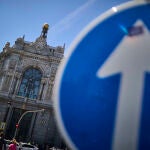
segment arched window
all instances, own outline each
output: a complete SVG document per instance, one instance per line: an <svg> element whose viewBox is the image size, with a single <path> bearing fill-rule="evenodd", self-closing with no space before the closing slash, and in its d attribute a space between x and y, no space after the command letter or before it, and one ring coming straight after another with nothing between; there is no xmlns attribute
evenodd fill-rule
<svg viewBox="0 0 150 150"><path fill-rule="evenodd" d="M42 78L42 74L40 70L34 68L30 68L28 69L24 72L23 76L19 90L18 95L21 96L33 99L37 99L39 91L41 79Z"/></svg>

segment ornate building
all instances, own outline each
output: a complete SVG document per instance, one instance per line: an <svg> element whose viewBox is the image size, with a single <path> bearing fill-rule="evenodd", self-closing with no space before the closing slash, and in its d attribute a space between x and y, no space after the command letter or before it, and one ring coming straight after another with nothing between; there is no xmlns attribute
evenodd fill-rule
<svg viewBox="0 0 150 150"><path fill-rule="evenodd" d="M27 113L22 119L17 130L16 139L27 142L33 141L39 144L46 143L52 145L60 146L62 141L56 126L53 108L54 108L52 98L53 88L55 81L55 77L58 66L63 58L64 54L64 46L62 47L60 46L54 47L47 45L46 39L48 26L46 25L47 29L43 28L41 35L33 42L29 42L25 41L24 37L20 38L16 40L14 45L11 47L8 41L0 54L0 122L1 128L3 128L6 134L6 138L10 139L14 137L16 129L16 124L23 113L27 111L41 110L44 109L44 113L43 111L35 112Z"/></svg>

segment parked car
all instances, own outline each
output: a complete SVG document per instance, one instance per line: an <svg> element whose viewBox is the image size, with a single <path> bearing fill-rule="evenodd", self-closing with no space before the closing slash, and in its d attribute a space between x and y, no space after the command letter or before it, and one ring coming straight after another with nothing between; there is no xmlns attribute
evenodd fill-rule
<svg viewBox="0 0 150 150"><path fill-rule="evenodd" d="M30 144L24 143L21 142L19 146L19 143L17 143L17 150L19 150L19 148L22 150L39 150L38 147L35 146ZM8 149L8 147L11 143L11 140L5 140L6 142L6 149Z"/></svg>
<svg viewBox="0 0 150 150"><path fill-rule="evenodd" d="M29 144L25 143L21 143L21 145L22 149L20 150L39 150L38 147L37 147L34 145Z"/></svg>

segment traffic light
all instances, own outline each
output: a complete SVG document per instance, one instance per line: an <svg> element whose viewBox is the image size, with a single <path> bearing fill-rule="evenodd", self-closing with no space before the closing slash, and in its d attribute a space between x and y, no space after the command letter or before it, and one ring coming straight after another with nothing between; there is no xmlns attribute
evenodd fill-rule
<svg viewBox="0 0 150 150"><path fill-rule="evenodd" d="M16 128L18 129L19 128L19 124L16 124Z"/></svg>

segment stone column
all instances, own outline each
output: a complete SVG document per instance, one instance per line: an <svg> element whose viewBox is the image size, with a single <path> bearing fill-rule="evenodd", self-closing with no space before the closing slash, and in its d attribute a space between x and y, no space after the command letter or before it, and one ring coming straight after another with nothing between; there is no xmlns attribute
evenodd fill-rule
<svg viewBox="0 0 150 150"><path fill-rule="evenodd" d="M5 76L5 80L4 78L2 85L1 86L2 91L8 92L9 91L10 83L11 76L8 74L6 74Z"/></svg>
<svg viewBox="0 0 150 150"><path fill-rule="evenodd" d="M43 94L41 99L42 99L43 102L45 99L47 87L47 83L46 83L43 89Z"/></svg>
<svg viewBox="0 0 150 150"><path fill-rule="evenodd" d="M48 82L46 78L45 83L45 85L43 89L43 94L41 99L44 101L46 96L46 94L48 87Z"/></svg>
<svg viewBox="0 0 150 150"><path fill-rule="evenodd" d="M30 128L28 134L29 139L33 140L32 139L32 133L34 129L33 130L36 119L36 117L37 113L34 113L32 117Z"/></svg>
<svg viewBox="0 0 150 150"><path fill-rule="evenodd" d="M48 88L46 92L46 96L45 99L47 100L51 98L52 94L53 86L53 82L51 81L49 81L48 86Z"/></svg>
<svg viewBox="0 0 150 150"><path fill-rule="evenodd" d="M15 90L15 87L17 82L17 78L15 77L12 84L11 91L10 89L10 94L14 94Z"/></svg>
<svg viewBox="0 0 150 150"><path fill-rule="evenodd" d="M9 87L8 92L10 94L11 94L13 89L15 80L13 76L14 75L10 75L10 80L11 78Z"/></svg>
<svg viewBox="0 0 150 150"><path fill-rule="evenodd" d="M2 90L3 84L5 80L6 77L4 75L1 80L0 89L1 90Z"/></svg>
<svg viewBox="0 0 150 150"><path fill-rule="evenodd" d="M40 87L38 96L38 100L41 100L42 98L45 85L46 82L44 78L42 78Z"/></svg>
<svg viewBox="0 0 150 150"><path fill-rule="evenodd" d="M21 84L20 78L21 80L21 74L16 74L16 85L14 93L14 95L16 95L19 88L20 82Z"/></svg>

